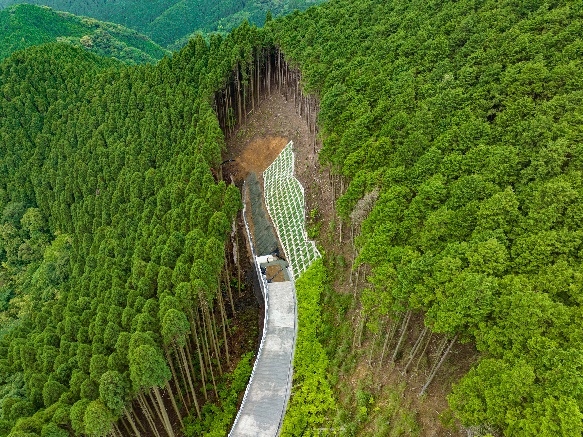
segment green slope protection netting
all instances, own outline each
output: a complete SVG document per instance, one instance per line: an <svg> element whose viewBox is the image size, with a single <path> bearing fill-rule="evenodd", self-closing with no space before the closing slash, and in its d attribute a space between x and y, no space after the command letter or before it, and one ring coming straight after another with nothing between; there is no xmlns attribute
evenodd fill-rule
<svg viewBox="0 0 583 437"><path fill-rule="evenodd" d="M290 265L295 280L317 259L321 256L314 242L309 240L305 228L305 211L304 190L300 183L294 176L294 161L293 144L291 141L263 174L264 182L264 191L265 201L269 214L272 219Z"/></svg>

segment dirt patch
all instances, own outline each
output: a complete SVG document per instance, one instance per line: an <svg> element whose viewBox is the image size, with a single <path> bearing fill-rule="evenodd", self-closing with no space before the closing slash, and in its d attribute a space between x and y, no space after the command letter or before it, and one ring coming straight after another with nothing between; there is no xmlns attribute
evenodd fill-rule
<svg viewBox="0 0 583 437"><path fill-rule="evenodd" d="M257 138L246 143L239 158L233 163L233 167L231 173L236 181L243 180L248 174L253 172L259 175L271 164L283 149L288 142L284 137L267 136L262 138Z"/></svg>
<svg viewBox="0 0 583 437"><path fill-rule="evenodd" d="M266 277L272 282L282 282L286 281L283 271L282 267L279 265L272 265L266 267Z"/></svg>
<svg viewBox="0 0 583 437"><path fill-rule="evenodd" d="M241 127L237 128L227 141L227 153L224 159L232 159L236 161L225 164L223 171L228 181L231 174L237 183L242 182L248 173L254 171L259 175L277 156L289 141L293 141L296 155L296 175L305 187L311 182L307 175L316 175L320 178L320 169L317 159L318 147L314 148L311 140L313 136L309 131L304 119L297 112L292 100L287 100L279 93L273 92L271 96L265 97L254 113L247 117L246 123Z"/></svg>

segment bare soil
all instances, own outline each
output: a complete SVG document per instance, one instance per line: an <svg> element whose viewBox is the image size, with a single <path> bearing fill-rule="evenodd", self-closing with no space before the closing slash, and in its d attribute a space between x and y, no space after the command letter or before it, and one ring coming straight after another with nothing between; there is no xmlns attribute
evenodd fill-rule
<svg viewBox="0 0 583 437"><path fill-rule="evenodd" d="M316 221L320 222L322 231L318 243L322 245L328 256L342 257L348 263L346 270L340 273L333 287L338 293L353 294L355 289L350 280L350 261L354 255L349 229L340 229L339 221L335 214L335 191L332 186L328 169L320 166L318 155L321 145L319 141L314 145L305 120L297 112L293 102L275 92L266 98L228 140L226 159L236 159L222 168L227 181L231 176L239 187L249 172L255 172L259 177L291 139L294 143L294 151L296 155L296 175L305 189L307 214L314 216ZM377 358L374 353L372 361L368 366L368 353L372 339L368 337L356 352L352 375L341 375L354 394L365 379L374 381L375 402L379 406L387 404L385 387L399 387L405 380L406 386L402 392L403 400L402 406L415 412L416 419L421 429L419 436L424 437L461 436L466 434L458 427L445 427L440 418L448 409L446 396L451 390L452 383L458 381L468 370L477 355L473 345L455 345L443 366L433 381L426 395L420 398L418 394L425 381L430 363L426 361L431 359L439 341L439 336L434 336L428 347L426 357L414 371L410 370L406 376L402 374L403 363L391 364L386 356L382 368L378 366ZM403 347L404 353L412 348L417 335L422 328L422 317L418 315L410 325L408 339ZM352 319L354 333L358 323L358 310L345 315L347 320ZM358 435L374 435L374 428L366 425ZM359 289L364 285L365 271L361 275ZM341 398L348 394L338 392Z"/></svg>
<svg viewBox="0 0 583 437"><path fill-rule="evenodd" d="M278 265L272 265L266 267L266 277L270 279L273 282L285 282L286 280L282 270L282 267Z"/></svg>

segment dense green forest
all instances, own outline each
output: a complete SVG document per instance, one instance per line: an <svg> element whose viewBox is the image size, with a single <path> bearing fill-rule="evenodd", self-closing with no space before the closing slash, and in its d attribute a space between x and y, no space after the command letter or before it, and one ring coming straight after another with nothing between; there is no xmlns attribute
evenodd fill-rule
<svg viewBox="0 0 583 437"><path fill-rule="evenodd" d="M59 41L82 47L98 55L115 58L125 63L136 64L148 62L153 63L161 59L167 52L148 38L122 26L111 23L100 22L94 19L78 17L69 13L55 11L50 8L21 4L0 11L0 60L16 51L30 46Z"/></svg>
<svg viewBox="0 0 583 437"><path fill-rule="evenodd" d="M190 413L188 429L197 429L196 421L209 415L203 403L223 397L222 375L233 365L227 341L234 329L227 321L234 315L231 270L234 262L224 249L241 202L238 189L214 178L225 142L212 106L214 89L227 85L233 63L245 61L234 39L252 40L248 32L225 39L211 38L210 47L200 38L191 41L181 52L155 66L125 67L67 44L49 44L17 52L0 65L1 88L0 109L0 224L0 294L2 298L2 335L0 339L1 435L66 435L70 432L94 436L149 433L174 435L172 429L180 429L186 410ZM221 425L228 428L230 415Z"/></svg>
<svg viewBox="0 0 583 437"><path fill-rule="evenodd" d="M229 233L240 204L238 189L219 180L224 134L240 123L273 83L297 88L297 67L305 93L319 101L320 160L332 169L338 198L336 206L349 245L354 245L353 270L366 278L366 287L355 294L354 302L381 363L401 359L405 371L433 334L441 335L442 345L421 392L426 392L454 344L472 342L479 352L479 360L453 388L448 400L455 417L465 426L483 426L491 433L520 436L581 436L583 428L582 250L583 92L583 6L569 1L493 1L421 2L334 0L268 23L263 31L245 24L226 37L194 38L185 48L155 65L126 67L66 44L51 44L18 52L0 64L0 295L3 310L0 346L1 435L21 436L114 435L173 432L183 420L186 429L201 431L201 422L210 423L204 401L236 397L219 382L231 360L228 347L233 306ZM333 338L325 324L334 319L335 331L352 337L352 326L342 314L309 315L301 346L315 349L318 358L303 379L328 387L322 368L340 364L346 353L345 343L323 344L313 337ZM298 287L315 303L325 291L325 274L318 265ZM408 356L401 353L413 317L422 313L425 325ZM289 435L301 435L306 426L321 427L322 416L307 423L299 414L286 424ZM313 399L308 382L297 387L289 405L303 407L301 399ZM157 17L171 6L160 0L148 8ZM334 403L326 388L318 393L331 411ZM357 425L343 427L350 436L364 431ZM342 268L328 256L328 269Z"/></svg>
<svg viewBox="0 0 583 437"><path fill-rule="evenodd" d="M284 53L301 69L306 90L320 97L319 123L324 145L320 156L349 187L337 202L338 215L354 230L356 249L355 268L369 269L369 286L360 294L360 304L372 337L379 326L384 327L381 339L397 329L405 335L412 312L423 312L428 330L446 335L445 354L454 342L474 342L482 358L454 388L449 398L451 407L464 425L487 425L508 435L581 436L583 400L582 274L583 68L583 7L579 1L479 1L437 2L361 1L337 0L275 22L272 29ZM360 201L376 191L374 209L363 221ZM393 341L388 359L395 358L402 341Z"/></svg>
<svg viewBox="0 0 583 437"><path fill-rule="evenodd" d="M90 17L104 21L117 23L136 30L164 47L173 46L178 48L184 46L188 40L189 35L195 32L228 32L246 20L259 26L264 24L266 13L270 10L273 16L283 15L297 10L303 10L308 7L322 2L323 0L212 0L157 0L153 1L129 0L0 0L0 8L17 3L29 3L39 5L45 5L57 10Z"/></svg>

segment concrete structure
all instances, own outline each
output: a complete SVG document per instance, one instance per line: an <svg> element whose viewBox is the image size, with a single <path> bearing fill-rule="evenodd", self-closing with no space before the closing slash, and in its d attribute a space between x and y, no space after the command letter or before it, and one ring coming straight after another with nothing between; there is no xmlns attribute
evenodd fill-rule
<svg viewBox="0 0 583 437"><path fill-rule="evenodd" d="M233 437L242 437L277 436L284 416L291 387L293 355L295 343L296 329L296 310L295 291L292 281L268 283L267 289L269 304L263 344L255 365L252 378L248 386L244 401L238 414L236 422L229 434Z"/></svg>
<svg viewBox="0 0 583 437"><path fill-rule="evenodd" d="M243 215L248 243L252 254L254 267L260 284L265 304L264 325L262 338L252 373L240 409L228 437L278 437L291 391L293 371L293 360L297 330L297 304L294 283L285 261L267 259L264 253L257 255L247 220L246 201L246 187L243 186ZM282 266L284 282L269 282L264 272L272 265Z"/></svg>

